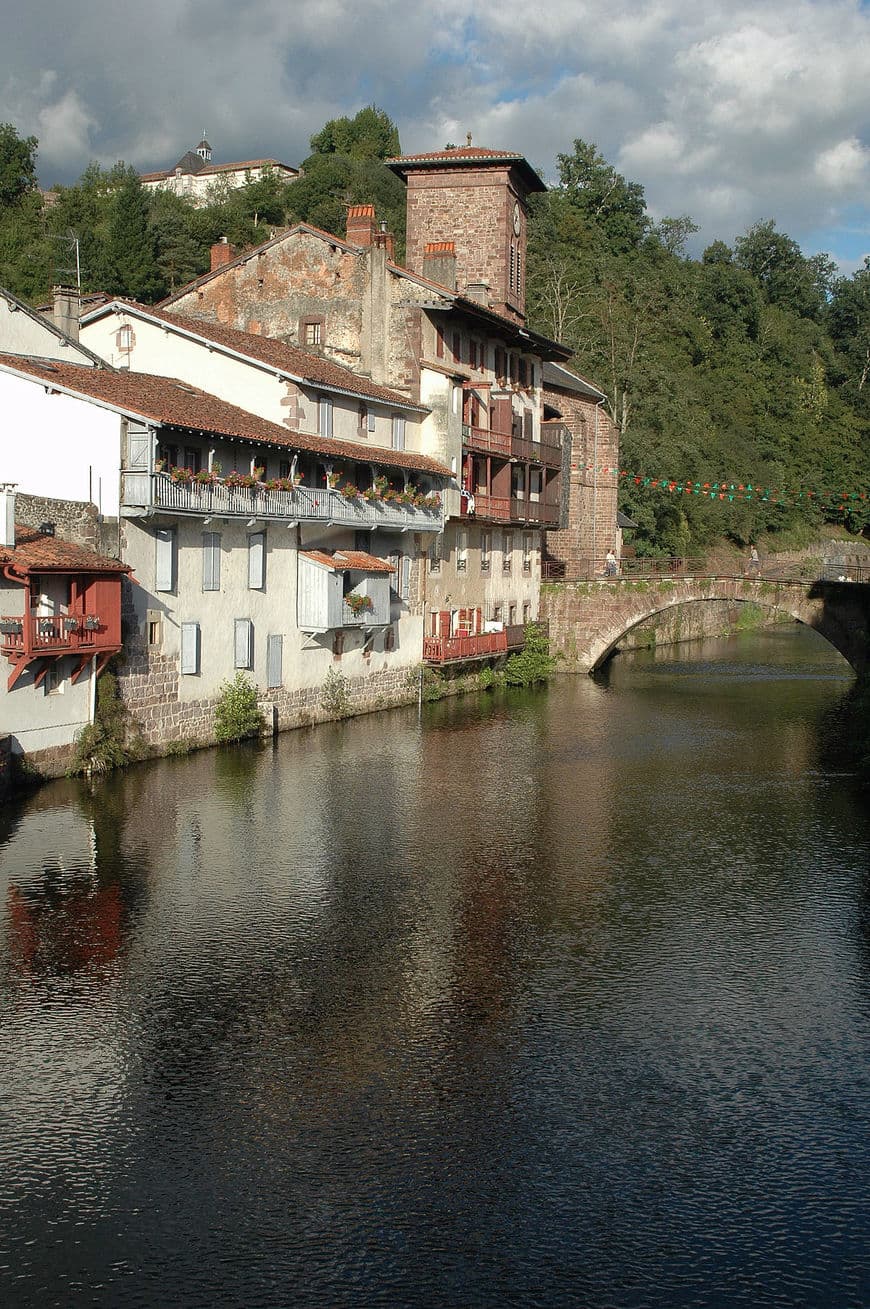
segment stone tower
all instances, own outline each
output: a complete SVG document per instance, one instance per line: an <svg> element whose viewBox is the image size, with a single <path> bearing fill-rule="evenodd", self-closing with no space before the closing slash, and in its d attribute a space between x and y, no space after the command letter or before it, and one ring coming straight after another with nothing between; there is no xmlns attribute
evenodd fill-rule
<svg viewBox="0 0 870 1309"><path fill-rule="evenodd" d="M546 190L543 182L521 154L472 146L469 135L468 145L431 153L398 157L385 162L407 182L406 265L410 271L442 281L447 267L455 274L452 288L479 301L521 323L525 321L525 292L527 225L527 198L531 192ZM441 256L437 261L440 276L434 277L433 253ZM443 259L446 252L456 261Z"/></svg>

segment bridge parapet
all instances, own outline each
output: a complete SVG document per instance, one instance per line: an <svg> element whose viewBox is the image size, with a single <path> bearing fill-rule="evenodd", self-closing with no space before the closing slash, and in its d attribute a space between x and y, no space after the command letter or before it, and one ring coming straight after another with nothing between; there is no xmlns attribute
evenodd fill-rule
<svg viewBox="0 0 870 1309"><path fill-rule="evenodd" d="M843 655L862 679L870 673L870 583L760 576L700 576L675 573L670 576L626 576L588 581L545 582L542 586L540 615L549 622L551 649L562 657L565 670L589 672L604 663L631 629L654 615L680 605L720 601L755 604L816 629Z"/></svg>

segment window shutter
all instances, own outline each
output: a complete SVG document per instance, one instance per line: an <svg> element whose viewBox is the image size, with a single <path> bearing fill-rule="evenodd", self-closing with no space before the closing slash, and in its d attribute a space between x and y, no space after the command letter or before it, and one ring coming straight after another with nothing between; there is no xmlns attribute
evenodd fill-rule
<svg viewBox="0 0 870 1309"><path fill-rule="evenodd" d="M199 673L200 657L200 633L199 624L195 622L186 622L181 624L181 674L195 674Z"/></svg>
<svg viewBox="0 0 870 1309"><path fill-rule="evenodd" d="M390 553L387 558L392 570L390 580L390 586L394 592L399 593L400 580L399 576L401 556L397 553Z"/></svg>
<svg viewBox="0 0 870 1309"><path fill-rule="evenodd" d="M401 556L401 597L403 601L409 600L410 596L411 558L408 554Z"/></svg>
<svg viewBox="0 0 870 1309"><path fill-rule="evenodd" d="M404 450L405 446L405 417L402 415L393 415L392 422L392 445L395 450Z"/></svg>
<svg viewBox="0 0 870 1309"><path fill-rule="evenodd" d="M155 533L156 541L156 575L155 590L165 592L172 592L175 588L175 578L176 532L174 528L158 528Z"/></svg>
<svg viewBox="0 0 870 1309"><path fill-rule="evenodd" d="M321 396L319 402L319 434L324 437L331 438L333 429L333 423L332 400L330 396Z"/></svg>
<svg viewBox="0 0 870 1309"><path fill-rule="evenodd" d="M147 428L135 427L131 421L128 425L128 453L129 469L134 470L147 470L149 465L149 456L151 445L151 435Z"/></svg>
<svg viewBox="0 0 870 1309"><path fill-rule="evenodd" d="M253 667L253 622L248 619L235 619L234 624L234 643L235 657L234 666L238 669L249 669Z"/></svg>
<svg viewBox="0 0 870 1309"><path fill-rule="evenodd" d="M283 685L283 635L269 635L267 639L267 687L274 689Z"/></svg>
<svg viewBox="0 0 870 1309"><path fill-rule="evenodd" d="M203 591L220 591L220 533L205 532L202 537L203 545L203 570L202 587Z"/></svg>
<svg viewBox="0 0 870 1309"><path fill-rule="evenodd" d="M523 416L523 434L525 439L529 441L533 440L533 413L531 409L525 409Z"/></svg>
<svg viewBox="0 0 870 1309"><path fill-rule="evenodd" d="M265 589L265 532L252 533L248 538L248 589Z"/></svg>

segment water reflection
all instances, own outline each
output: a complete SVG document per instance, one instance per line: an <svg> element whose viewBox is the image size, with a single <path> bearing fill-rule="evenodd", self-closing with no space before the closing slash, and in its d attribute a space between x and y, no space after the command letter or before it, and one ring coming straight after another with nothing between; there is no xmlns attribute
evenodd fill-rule
<svg viewBox="0 0 870 1309"><path fill-rule="evenodd" d="M824 648L775 634L693 652L617 659L601 680L566 679L544 693L511 693L393 713L291 734L271 745L163 761L87 788L62 782L9 811L0 858L0 1061L6 1074L0 1099L0 1284L6 1304L354 1305L858 1305L868 1272L860 1241L868 1150L867 816L826 760L817 729L849 683Z"/></svg>

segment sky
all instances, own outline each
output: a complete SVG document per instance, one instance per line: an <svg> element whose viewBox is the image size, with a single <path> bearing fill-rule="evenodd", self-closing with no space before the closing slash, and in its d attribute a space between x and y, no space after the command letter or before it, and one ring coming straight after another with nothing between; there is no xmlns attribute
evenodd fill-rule
<svg viewBox="0 0 870 1309"><path fill-rule="evenodd" d="M244 0L52 0L0 0L0 119L39 139L38 168L41 186L74 182L92 159L107 167L121 159L145 172L170 166L206 132L217 163L268 156L296 165L309 153L308 139L328 120L375 102L397 123L404 152L439 149L472 133L474 144L522 152L550 184L557 180L556 156L571 151L576 137L592 143L629 180L642 184L653 219L688 214L700 228L692 253L718 238L730 243L755 222L772 219L810 255L825 250L850 274L870 252L870 0L560 0L520 5L498 0L440 0L437 5L410 0Z"/></svg>

